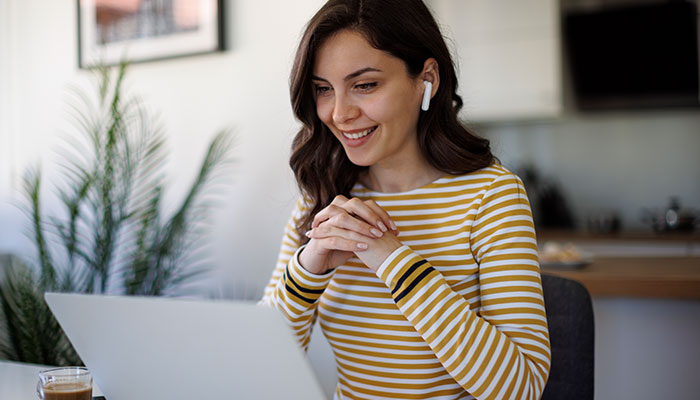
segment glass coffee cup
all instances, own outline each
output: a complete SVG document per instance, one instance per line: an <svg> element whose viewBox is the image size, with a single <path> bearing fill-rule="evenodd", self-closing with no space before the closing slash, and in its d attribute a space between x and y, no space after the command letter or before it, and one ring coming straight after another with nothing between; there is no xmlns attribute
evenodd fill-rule
<svg viewBox="0 0 700 400"><path fill-rule="evenodd" d="M39 380L37 386L37 392L39 399L46 400L92 400L92 377L87 368L81 367L61 367L44 370L39 372Z"/></svg>

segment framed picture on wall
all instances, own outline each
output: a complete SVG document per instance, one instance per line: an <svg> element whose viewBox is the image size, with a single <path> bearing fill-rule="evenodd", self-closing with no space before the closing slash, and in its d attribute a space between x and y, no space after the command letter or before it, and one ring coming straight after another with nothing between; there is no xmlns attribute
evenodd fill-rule
<svg viewBox="0 0 700 400"><path fill-rule="evenodd" d="M78 59L80 68L89 68L99 64L106 65L117 65L123 60L131 62L141 62L222 51L224 47L222 0L78 0L78 38L79 44Z"/></svg>

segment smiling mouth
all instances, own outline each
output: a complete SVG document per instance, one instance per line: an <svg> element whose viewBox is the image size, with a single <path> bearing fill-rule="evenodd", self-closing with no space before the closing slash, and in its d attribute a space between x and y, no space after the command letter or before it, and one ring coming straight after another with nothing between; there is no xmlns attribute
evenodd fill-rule
<svg viewBox="0 0 700 400"><path fill-rule="evenodd" d="M342 132L343 135L346 139L355 140L362 138L370 134L376 130L378 126L374 126L374 127L367 129L366 130L354 133Z"/></svg>

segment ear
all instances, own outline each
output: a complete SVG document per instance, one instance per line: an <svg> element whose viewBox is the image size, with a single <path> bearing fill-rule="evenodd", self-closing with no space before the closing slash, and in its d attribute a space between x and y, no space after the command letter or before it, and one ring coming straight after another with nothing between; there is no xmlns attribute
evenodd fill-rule
<svg viewBox="0 0 700 400"><path fill-rule="evenodd" d="M424 63L424 67L422 72L420 73L421 81L425 80L432 83L432 89L431 98L435 95L439 87L440 81L439 67L437 61L433 58L428 58Z"/></svg>

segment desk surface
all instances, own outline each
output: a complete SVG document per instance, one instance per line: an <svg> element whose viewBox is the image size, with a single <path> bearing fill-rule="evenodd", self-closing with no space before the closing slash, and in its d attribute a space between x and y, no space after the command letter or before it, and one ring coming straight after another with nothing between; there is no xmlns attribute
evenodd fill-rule
<svg viewBox="0 0 700 400"><path fill-rule="evenodd" d="M52 367L21 363L4 361L0 361L0 399L25 400L37 400L36 387L39 371ZM99 396L103 394L97 387L93 385L93 396Z"/></svg>
<svg viewBox="0 0 700 400"><path fill-rule="evenodd" d="M640 297L651 298L700 299L700 257L599 257L591 264L579 269L565 270L567 269L542 268L542 273L557 275L578 281L586 287L592 296Z"/></svg>

